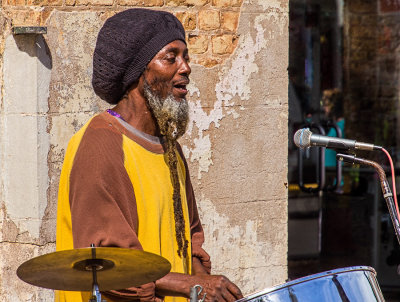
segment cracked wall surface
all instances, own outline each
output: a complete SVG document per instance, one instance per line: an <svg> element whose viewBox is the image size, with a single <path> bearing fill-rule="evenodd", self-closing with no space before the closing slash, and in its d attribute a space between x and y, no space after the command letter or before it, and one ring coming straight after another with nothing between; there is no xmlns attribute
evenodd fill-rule
<svg viewBox="0 0 400 302"><path fill-rule="evenodd" d="M244 293L248 294L284 282L287 277L286 255L287 251L287 138L288 104L287 99L288 1L191 0L194 4L188 5L189 1L147 1L167 8L180 16L192 40L189 49L193 54L189 100L191 118L187 134L180 140L188 163L206 236L205 248L212 255L213 273L226 275L241 287ZM0 43L1 128L2 156L1 209L0 301L52 301L52 291L33 287L17 279L15 271L19 264L31 258L54 250L58 182L64 154L69 138L94 114L107 108L106 104L95 96L91 88L92 54L97 33L106 18L124 7L90 6L74 10L70 0L58 5L20 4L3 1L0 24L3 29ZM48 34L43 36L13 36L9 29L18 22L47 26ZM235 37L229 49L213 42L217 38L228 34ZM202 11L217 11L218 20L201 20ZM228 52L222 54L217 51L217 44ZM28 11L25 18L15 12ZM199 42L207 40L207 48Z"/></svg>

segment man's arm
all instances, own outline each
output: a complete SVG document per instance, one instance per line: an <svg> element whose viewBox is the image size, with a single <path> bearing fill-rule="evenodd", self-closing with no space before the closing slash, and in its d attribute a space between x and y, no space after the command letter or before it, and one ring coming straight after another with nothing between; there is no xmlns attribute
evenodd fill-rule
<svg viewBox="0 0 400 302"><path fill-rule="evenodd" d="M74 248L87 247L93 242L97 247L106 246L116 246L126 248L142 249L136 234L136 225L137 219L134 190L123 165L122 140L120 133L113 131L102 126L102 119L95 118L91 121L95 124L88 128L81 141L75 157L69 177L69 197L71 213ZM141 286L117 291L113 290L101 294L113 301L132 301L132 299L144 301L155 301L155 283L152 282Z"/></svg>

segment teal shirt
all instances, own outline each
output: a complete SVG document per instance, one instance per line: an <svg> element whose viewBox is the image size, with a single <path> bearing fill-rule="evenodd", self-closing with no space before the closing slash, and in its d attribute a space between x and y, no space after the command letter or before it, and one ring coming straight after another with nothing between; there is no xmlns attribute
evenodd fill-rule
<svg viewBox="0 0 400 302"><path fill-rule="evenodd" d="M332 150L327 148L325 152L325 166L328 167L335 167L336 165L336 151ZM344 131L345 121L346 120L342 119L336 123L337 125L340 129L343 135ZM327 136L333 137L337 137L337 135L336 131L333 127L331 128L330 128L327 134Z"/></svg>

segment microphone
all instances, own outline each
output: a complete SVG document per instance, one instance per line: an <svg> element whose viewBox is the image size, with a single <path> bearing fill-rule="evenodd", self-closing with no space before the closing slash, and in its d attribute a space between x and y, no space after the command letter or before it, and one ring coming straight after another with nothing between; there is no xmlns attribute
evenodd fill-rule
<svg viewBox="0 0 400 302"><path fill-rule="evenodd" d="M346 150L364 150L368 151L381 150L383 147L371 144L359 142L355 140L346 139L334 137L325 136L312 133L308 128L302 128L295 132L294 138L294 142L296 146L302 149L314 146L324 147L333 149Z"/></svg>

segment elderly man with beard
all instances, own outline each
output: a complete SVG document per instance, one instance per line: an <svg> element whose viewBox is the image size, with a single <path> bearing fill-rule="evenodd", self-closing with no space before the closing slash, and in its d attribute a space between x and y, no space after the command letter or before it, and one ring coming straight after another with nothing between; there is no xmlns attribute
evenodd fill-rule
<svg viewBox="0 0 400 302"><path fill-rule="evenodd" d="M188 120L187 87L191 71L183 26L171 13L144 9L129 9L109 18L99 32L93 58L93 88L97 95L115 107L93 117L73 136L68 145L60 179L57 224L57 250L88 247L93 243L98 247L117 247L139 249L161 255L170 261L172 266L171 272L159 280L139 287L109 291L103 294L107 301L159 301L163 299L170 301L187 300L192 286L201 285L206 293L205 301L234 301L242 297L239 288L222 275L210 275L211 264L209 256L202 247L204 236L199 217L187 166L177 139L184 134ZM89 293L56 292L56 301L88 301Z"/></svg>

